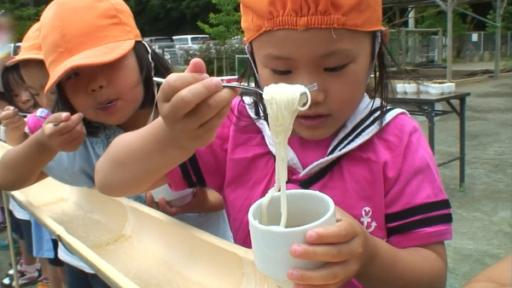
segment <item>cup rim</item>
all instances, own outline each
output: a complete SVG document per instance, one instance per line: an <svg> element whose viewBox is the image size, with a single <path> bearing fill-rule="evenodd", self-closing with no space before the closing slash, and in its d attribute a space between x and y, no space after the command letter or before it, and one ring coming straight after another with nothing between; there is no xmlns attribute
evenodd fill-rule
<svg viewBox="0 0 512 288"><path fill-rule="evenodd" d="M329 218L333 214L335 209L335 205L333 199L324 193L316 190L304 189L292 189L290 190L286 190L286 193L296 193L313 192L318 193L320 197L327 201L328 205L328 210L326 214L320 218L310 223L296 227L292 227L288 228L277 225L270 226L261 224L261 223L252 217L257 206L261 206L264 196L252 204L249 210L248 215L249 224L250 224L263 230L284 231L295 231L302 230L309 227L316 226L317 223L322 222ZM272 197L278 197L281 195L277 193Z"/></svg>

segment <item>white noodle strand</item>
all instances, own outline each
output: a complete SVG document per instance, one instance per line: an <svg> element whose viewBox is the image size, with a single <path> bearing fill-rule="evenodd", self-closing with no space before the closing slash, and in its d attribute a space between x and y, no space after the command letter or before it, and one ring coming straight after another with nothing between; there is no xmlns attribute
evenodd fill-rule
<svg viewBox="0 0 512 288"><path fill-rule="evenodd" d="M288 173L287 169L288 151L288 140L292 132L294 121L298 113L307 109L311 102L311 97L309 89L302 85L278 84L273 84L264 88L263 97L268 115L269 125L275 151L275 186L266 194L262 207L262 221L264 225L268 225L268 206L272 195L277 192L280 192L281 202L281 217L280 226L285 228L287 220L287 210L286 185Z"/></svg>

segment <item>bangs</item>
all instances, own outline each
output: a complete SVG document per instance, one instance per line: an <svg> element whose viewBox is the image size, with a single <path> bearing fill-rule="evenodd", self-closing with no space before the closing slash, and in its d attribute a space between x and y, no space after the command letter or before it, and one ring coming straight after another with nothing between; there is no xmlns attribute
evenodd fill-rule
<svg viewBox="0 0 512 288"><path fill-rule="evenodd" d="M15 90L25 88L26 86L25 80L24 80L22 75L18 64L11 66L5 68L2 75L2 80L5 90L5 92L10 94L15 92Z"/></svg>

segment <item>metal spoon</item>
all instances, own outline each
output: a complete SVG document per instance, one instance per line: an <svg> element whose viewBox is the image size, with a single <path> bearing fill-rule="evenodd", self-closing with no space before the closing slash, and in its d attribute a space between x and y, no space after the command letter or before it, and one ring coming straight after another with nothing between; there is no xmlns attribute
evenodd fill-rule
<svg viewBox="0 0 512 288"><path fill-rule="evenodd" d="M248 92L248 94L256 93L260 95L264 94L263 93L263 90L259 88L240 84L241 83L223 83L222 86L226 88L235 88L240 89L243 91ZM312 92L318 89L318 83L314 83L305 87L310 91L308 92ZM306 94L302 94L304 95L301 95L301 104L299 105L303 106L307 104L305 103L308 103L308 98ZM163 78L154 77L153 80L154 78L155 83L160 84L164 82Z"/></svg>

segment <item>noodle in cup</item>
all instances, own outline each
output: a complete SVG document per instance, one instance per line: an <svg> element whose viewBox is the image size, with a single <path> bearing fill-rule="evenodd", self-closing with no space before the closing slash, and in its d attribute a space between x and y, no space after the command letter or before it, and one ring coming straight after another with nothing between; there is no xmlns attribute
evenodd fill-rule
<svg viewBox="0 0 512 288"><path fill-rule="evenodd" d="M279 226L281 217L280 195L276 192L272 197L268 209L268 225L262 225L262 208L263 198L255 202L251 207L248 214L250 233L254 258L258 270L284 287L293 286L287 277L287 273L291 268L310 269L317 268L325 264L321 262L305 261L292 257L290 253L291 246L296 243L305 243L305 236L308 231L316 228L330 226L336 223L334 202L331 198L321 192L310 190L287 190L287 224L284 228Z"/></svg>

